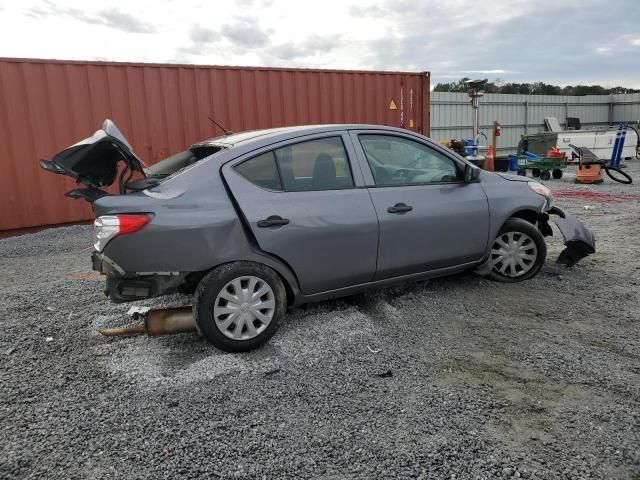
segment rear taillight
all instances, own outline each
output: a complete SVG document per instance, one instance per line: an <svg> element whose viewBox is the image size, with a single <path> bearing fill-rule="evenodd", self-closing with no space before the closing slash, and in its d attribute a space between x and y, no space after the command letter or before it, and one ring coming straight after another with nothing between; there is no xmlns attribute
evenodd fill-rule
<svg viewBox="0 0 640 480"><path fill-rule="evenodd" d="M147 214L120 214L118 215L107 215L98 217L94 222L93 242L93 246L96 251L101 252L110 240L119 235L129 234L138 231L151 221L151 216Z"/></svg>

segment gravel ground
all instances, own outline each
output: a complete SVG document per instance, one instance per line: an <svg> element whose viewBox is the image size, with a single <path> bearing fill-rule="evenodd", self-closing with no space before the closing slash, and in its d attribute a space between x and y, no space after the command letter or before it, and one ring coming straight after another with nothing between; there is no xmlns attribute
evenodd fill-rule
<svg viewBox="0 0 640 480"><path fill-rule="evenodd" d="M552 261L563 247L558 233L549 241L548 269L529 282L512 285L497 284L468 274L308 306L291 311L270 344L252 353L233 355L218 352L193 333L159 338L104 338L96 329L130 323L125 314L130 305L112 305L104 298L102 279L90 272L88 226L55 229L0 241L0 424L2 428L0 478L415 478L640 478L640 370L639 313L640 161L631 161L628 170L638 182L630 187L609 182L596 187L570 184L571 178L546 182L553 190L637 195L615 202L562 195L556 203L582 218L598 237L598 252L571 269L556 270ZM151 306L188 304L187 296L139 303Z"/></svg>

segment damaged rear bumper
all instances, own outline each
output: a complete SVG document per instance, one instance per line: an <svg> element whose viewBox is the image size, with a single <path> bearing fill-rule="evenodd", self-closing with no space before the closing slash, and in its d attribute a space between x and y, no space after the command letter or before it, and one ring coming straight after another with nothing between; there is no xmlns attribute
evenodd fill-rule
<svg viewBox="0 0 640 480"><path fill-rule="evenodd" d="M552 235L551 229L548 223L549 215L556 215L559 217L554 221L564 238L566 248L560 254L556 262L563 265L569 266L573 265L583 258L591 254L595 253L595 235L588 229L575 217L565 212L558 207L552 206L544 215L546 218L541 219L540 225L540 229L545 236Z"/></svg>
<svg viewBox="0 0 640 480"><path fill-rule="evenodd" d="M120 303L146 299L163 295L181 292L186 280L186 274L178 272L164 272L126 273L119 265L103 254L92 252L92 265L94 270L106 275L106 283L105 294L115 303Z"/></svg>

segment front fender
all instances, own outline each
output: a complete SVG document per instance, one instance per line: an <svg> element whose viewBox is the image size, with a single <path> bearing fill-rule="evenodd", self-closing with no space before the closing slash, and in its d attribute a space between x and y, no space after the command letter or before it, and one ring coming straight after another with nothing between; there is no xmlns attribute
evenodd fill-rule
<svg viewBox="0 0 640 480"><path fill-rule="evenodd" d="M566 247L560 254L556 262L557 263L568 266L573 266L581 259L591 254L595 253L595 244L596 240L594 234L588 229L575 217L554 206L548 210L548 214L556 215L559 217L554 221L564 238Z"/></svg>

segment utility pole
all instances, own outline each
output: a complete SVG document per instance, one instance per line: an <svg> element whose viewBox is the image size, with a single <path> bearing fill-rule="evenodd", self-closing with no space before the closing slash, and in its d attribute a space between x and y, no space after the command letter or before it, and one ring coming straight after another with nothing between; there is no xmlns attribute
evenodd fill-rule
<svg viewBox="0 0 640 480"><path fill-rule="evenodd" d="M473 116L473 138L472 155L467 157L467 159L475 163L479 164L484 161L485 157L479 154L478 146L479 148L479 98L483 96L487 79L482 80L470 80L465 82L469 87L468 94L471 99L472 112Z"/></svg>

